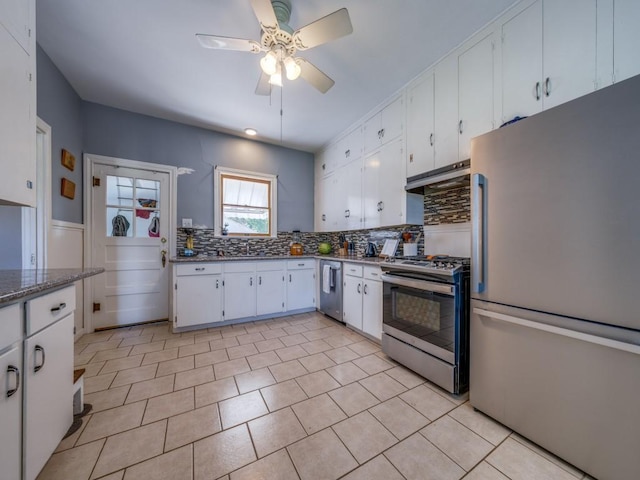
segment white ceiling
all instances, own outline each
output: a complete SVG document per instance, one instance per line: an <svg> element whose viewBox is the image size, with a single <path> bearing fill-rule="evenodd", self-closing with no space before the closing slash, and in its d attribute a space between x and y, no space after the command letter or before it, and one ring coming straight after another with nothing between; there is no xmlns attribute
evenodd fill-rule
<svg viewBox="0 0 640 480"><path fill-rule="evenodd" d="M260 72L260 54L204 49L194 35L201 33L260 40L260 29L249 0L37 0L37 41L83 100L215 130L241 135L245 127L256 127L260 140L306 151L314 152L510 6L517 0L293 0L290 26L297 29L342 7L348 8L354 31L351 35L299 53L335 80L335 86L323 95L301 79L285 83L282 90L276 88L271 98L254 95ZM281 131L280 120L281 91L283 111Z"/></svg>

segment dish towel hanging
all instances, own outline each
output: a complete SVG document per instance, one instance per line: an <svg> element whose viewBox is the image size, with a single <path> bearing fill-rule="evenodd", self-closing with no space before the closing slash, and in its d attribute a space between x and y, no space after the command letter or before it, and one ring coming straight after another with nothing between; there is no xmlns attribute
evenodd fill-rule
<svg viewBox="0 0 640 480"><path fill-rule="evenodd" d="M149 237L159 237L160 233L160 221L158 217L154 216L151 220L151 222L148 228Z"/></svg>
<svg viewBox="0 0 640 480"><path fill-rule="evenodd" d="M329 265L324 265L323 267L322 278L322 288L324 293L329 294L331 289L331 266Z"/></svg>
<svg viewBox="0 0 640 480"><path fill-rule="evenodd" d="M130 224L126 217L120 214L118 214L113 218L112 223L112 236L122 236L126 237Z"/></svg>

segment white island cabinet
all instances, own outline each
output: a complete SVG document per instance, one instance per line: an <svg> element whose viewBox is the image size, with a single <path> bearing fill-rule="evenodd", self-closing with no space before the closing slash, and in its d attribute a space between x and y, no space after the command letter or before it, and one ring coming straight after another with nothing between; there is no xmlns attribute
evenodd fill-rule
<svg viewBox="0 0 640 480"><path fill-rule="evenodd" d="M25 480L35 479L73 422L73 338L75 299L75 285L26 301L26 338L24 342L24 370L23 374L24 390L23 435L23 471Z"/></svg>
<svg viewBox="0 0 640 480"><path fill-rule="evenodd" d="M22 362L22 311L20 305L15 304L0 309L0 384L3 388L0 392L0 450L0 465L2 465L2 475L9 479L19 479L21 468L21 452L22 384L23 373Z"/></svg>

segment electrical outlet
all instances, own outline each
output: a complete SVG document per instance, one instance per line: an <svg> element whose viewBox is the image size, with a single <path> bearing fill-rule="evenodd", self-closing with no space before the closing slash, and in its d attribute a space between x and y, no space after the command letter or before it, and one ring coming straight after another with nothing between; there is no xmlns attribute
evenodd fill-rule
<svg viewBox="0 0 640 480"><path fill-rule="evenodd" d="M182 227L185 228L192 228L192 219L190 218L182 218Z"/></svg>

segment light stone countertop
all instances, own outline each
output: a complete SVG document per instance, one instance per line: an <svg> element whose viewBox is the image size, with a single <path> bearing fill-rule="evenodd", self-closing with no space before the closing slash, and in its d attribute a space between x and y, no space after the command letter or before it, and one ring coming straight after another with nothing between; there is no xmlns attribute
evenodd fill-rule
<svg viewBox="0 0 640 480"><path fill-rule="evenodd" d="M32 269L0 270L0 307L32 295L39 294L67 285L71 284L78 280L102 273L105 268L77 268L75 269Z"/></svg>
<svg viewBox="0 0 640 480"><path fill-rule="evenodd" d="M262 256L258 255L240 256L212 256L200 255L189 257L172 257L169 261L176 264L185 263L210 263L223 262L246 261L290 260L305 259L325 259L353 263L370 264L379 264L384 262L384 258L376 257L342 256L330 254L324 255L315 254L317 255L304 255L298 256L284 255Z"/></svg>

